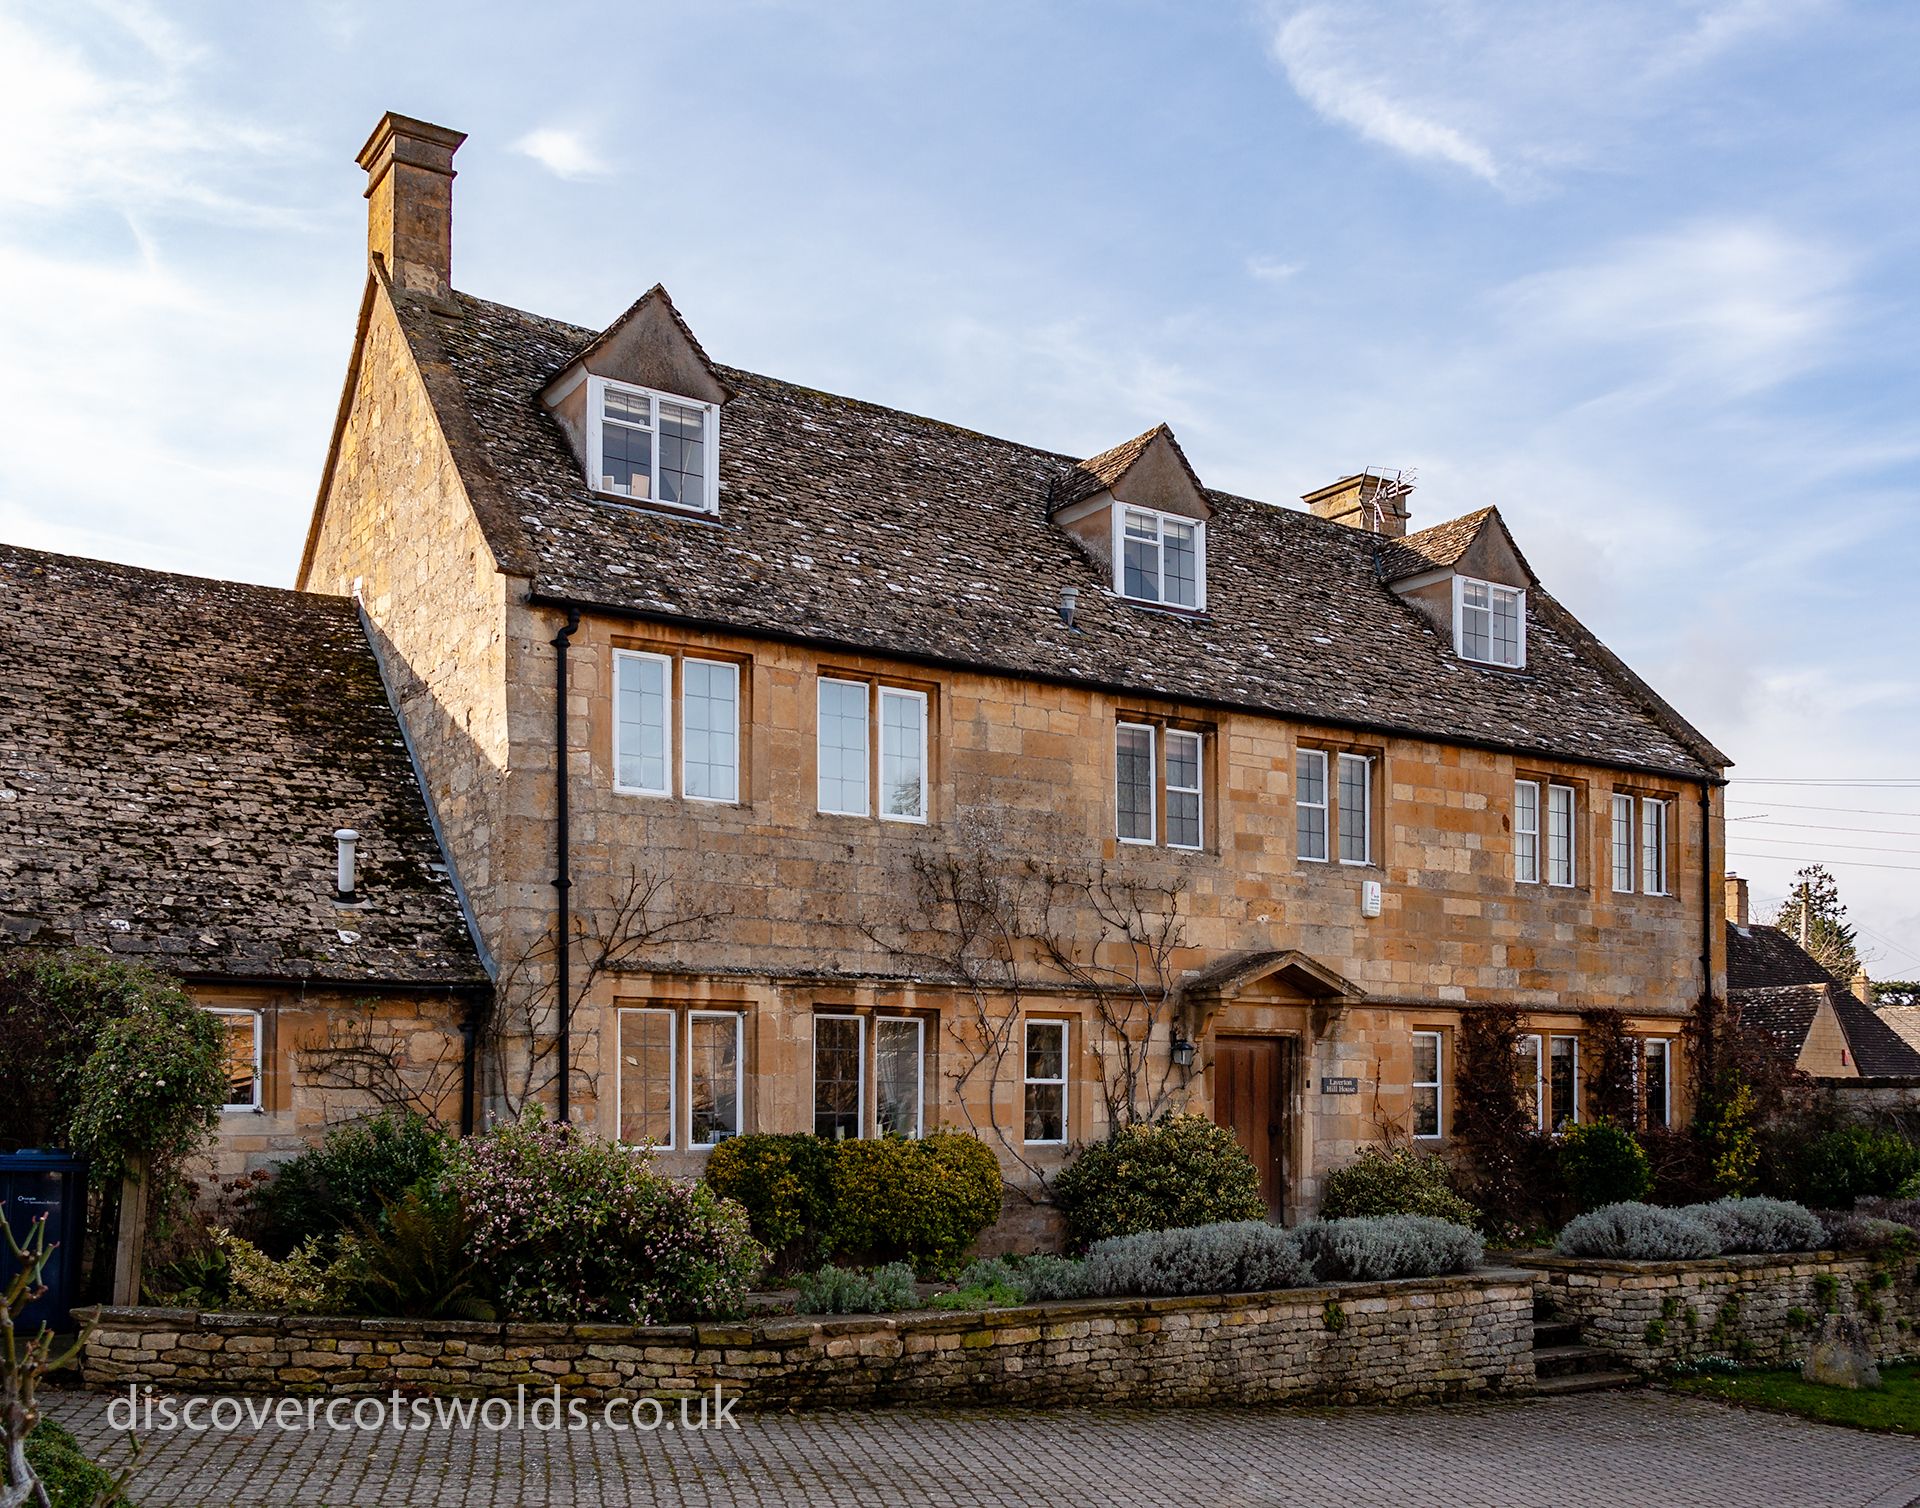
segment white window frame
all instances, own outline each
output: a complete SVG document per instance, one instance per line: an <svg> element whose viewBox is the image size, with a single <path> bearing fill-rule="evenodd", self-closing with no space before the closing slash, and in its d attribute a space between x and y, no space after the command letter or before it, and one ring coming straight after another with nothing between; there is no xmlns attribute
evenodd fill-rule
<svg viewBox="0 0 1920 1508"><path fill-rule="evenodd" d="M670 798L673 794L675 701L677 680L673 656L654 652L616 649L614 654L613 715L613 789L620 794ZM621 664L626 661L659 663L663 672L663 705L662 786L658 788L627 784L621 780Z"/></svg>
<svg viewBox="0 0 1920 1508"><path fill-rule="evenodd" d="M718 513L719 427L719 405L589 374L587 381L587 479L591 492L642 506L656 506L690 514L713 515ZM603 437L605 395L609 390L647 399L652 440L648 498L635 498L605 490L602 485ZM662 401L703 412L703 451L707 460L703 501L698 505L666 501L658 496L661 443L659 408Z"/></svg>
<svg viewBox="0 0 1920 1508"><path fill-rule="evenodd" d="M1343 752L1338 754L1335 771L1336 779L1329 792L1340 817L1344 818L1346 811L1345 801L1338 799L1342 784L1337 778L1339 771L1343 770L1351 763L1362 765L1362 788L1365 794L1362 815L1362 840L1364 847L1364 858L1348 859L1343 852L1338 854L1338 862L1349 867L1369 867L1373 864L1372 851L1372 802L1373 788L1372 771L1373 761L1372 756ZM1331 835L1334 845L1341 844L1341 835L1336 831Z"/></svg>
<svg viewBox="0 0 1920 1508"><path fill-rule="evenodd" d="M1572 1045L1572 1104L1566 1119L1566 1125L1581 1125L1581 1098L1580 1040L1577 1034L1563 1033L1549 1033L1547 1037L1546 1054L1548 1084L1552 1082L1552 1044L1557 1041L1569 1041ZM1557 1105L1549 1105L1549 1116L1558 1111ZM1554 1129L1549 1124L1548 1131Z"/></svg>
<svg viewBox="0 0 1920 1508"><path fill-rule="evenodd" d="M1413 1140L1439 1141L1445 1138L1446 1122L1445 1075L1445 1033L1437 1030L1416 1030L1411 1035L1416 1044L1422 1039L1431 1039L1434 1045L1434 1078L1430 1080L1412 1079L1409 1084L1413 1091L1429 1088L1435 1090L1436 1128L1432 1133L1412 1132Z"/></svg>
<svg viewBox="0 0 1920 1508"><path fill-rule="evenodd" d="M1546 884L1552 888L1577 888L1579 873L1579 818L1580 808L1576 788L1565 784L1549 783L1547 787L1546 830L1543 856L1546 866ZM1564 879L1555 879L1552 849L1555 799L1563 794L1565 798L1567 852Z"/></svg>
<svg viewBox="0 0 1920 1508"><path fill-rule="evenodd" d="M873 699L871 682L821 674L816 679L816 810L823 815L871 816L874 801L873 738ZM861 690L863 707L862 728L862 760L865 803L857 809L824 806L821 788L820 759L824 729L824 699L828 685L853 687Z"/></svg>
<svg viewBox="0 0 1920 1508"><path fill-rule="evenodd" d="M644 1143L626 1140L621 1122L624 1099L624 1059L623 1028L625 1019L631 1015L658 1015L668 1018L667 1040L669 1056L667 1079L669 1099L667 1110L668 1135L666 1141L654 1145L658 1151L674 1151L678 1146L680 1089L679 1078L679 1011L670 1007L651 1006L641 1007L619 1006L616 1012L614 1119L615 1141L622 1146L639 1147Z"/></svg>
<svg viewBox="0 0 1920 1508"><path fill-rule="evenodd" d="M1296 750L1294 774L1296 818L1295 825L1296 859L1303 862L1326 863L1333 854L1334 842L1330 819L1333 791L1330 784L1327 754L1323 749L1301 748ZM1299 814L1303 811L1316 812L1323 853L1317 856L1300 852L1299 829ZM1305 757L1319 762L1321 801L1316 803L1301 799L1300 762Z"/></svg>
<svg viewBox="0 0 1920 1508"><path fill-rule="evenodd" d="M1547 1070L1545 1038L1540 1032L1521 1033L1516 1044L1530 1044L1534 1075L1533 1102L1535 1132L1544 1133L1547 1129Z"/></svg>
<svg viewBox="0 0 1920 1508"><path fill-rule="evenodd" d="M866 1030L866 1017L858 1013L814 1011L811 1018L809 1050L811 1087L809 1107L811 1125L818 1127L818 1023L824 1020L845 1020L855 1022L857 1030L857 1078L854 1139L868 1139L868 1034Z"/></svg>
<svg viewBox="0 0 1920 1508"><path fill-rule="evenodd" d="M877 725L878 770L871 796L872 804L881 820L922 824L928 821L928 790L929 784L928 737L929 699L925 692L881 684L876 689L874 720ZM918 703L919 709L919 785L917 810L909 815L886 812L885 780L889 741L885 711L888 698Z"/></svg>
<svg viewBox="0 0 1920 1508"><path fill-rule="evenodd" d="M688 1149L694 1152L706 1152L730 1137L745 1134L746 1108L744 1094L745 1067L744 1056L744 1012L706 1009L691 1009L686 1012L686 1094L688 1125ZM698 1141L693 1138L691 1122L693 1099L691 1088L691 1079L694 1056L693 1048L694 1022L699 1019L731 1019L734 1026L734 1084L735 1128L715 1141Z"/></svg>
<svg viewBox="0 0 1920 1508"><path fill-rule="evenodd" d="M1158 841L1160 819L1158 793L1159 771L1159 754L1155 728L1153 724L1117 720L1114 746L1115 834L1118 842L1132 846L1154 846ZM1137 731L1146 734L1148 762L1147 778L1149 833L1146 837L1128 837L1120 834L1119 770L1120 736L1123 731Z"/></svg>
<svg viewBox="0 0 1920 1508"><path fill-rule="evenodd" d="M874 1135L881 1135L878 1123L878 1054L882 1026L897 1024L911 1024L915 1029L915 1069L916 1073L915 1122L911 1135L915 1140L924 1136L925 1116L925 1021L920 1017L880 1015L874 1017L873 1045L875 1064L872 1115Z"/></svg>
<svg viewBox="0 0 1920 1508"><path fill-rule="evenodd" d="M1113 589L1122 599L1163 607L1176 612L1205 612L1207 603L1206 552L1206 524L1203 520L1116 501L1112 504ZM1127 592L1125 586L1126 515L1130 512L1153 518L1155 522L1156 584L1156 597L1138 597ZM1166 600L1165 527L1168 520L1194 529L1195 563L1195 602L1190 605Z"/></svg>
<svg viewBox="0 0 1920 1508"><path fill-rule="evenodd" d="M1022 1058L1022 1093L1021 1116L1023 1144L1033 1146L1065 1146L1071 1138L1071 1022L1064 1018L1052 1017L1028 1018L1023 1019ZM1061 1136L1057 1139L1025 1137L1026 1116L1025 1109L1027 1088L1036 1085L1046 1087L1059 1086L1061 1102ZM1060 1032L1060 1078L1032 1078L1028 1073L1031 1034L1035 1025L1058 1028Z"/></svg>
<svg viewBox="0 0 1920 1508"><path fill-rule="evenodd" d="M249 1102L222 1103L221 1113L248 1113L261 1111L263 1100L263 1012L257 1008L237 1007L205 1007L210 1014L221 1017L249 1017L252 1025L252 1053L251 1098ZM223 1070L226 1062L226 1045L223 1028L221 1055Z"/></svg>
<svg viewBox="0 0 1920 1508"><path fill-rule="evenodd" d="M1542 840L1542 819L1541 782L1529 779L1516 779L1513 809L1514 868L1516 884L1540 884L1544 871L1544 856ZM1523 789L1532 792L1532 828L1522 826L1522 804L1519 793ZM1523 873L1523 859L1530 861L1531 873Z"/></svg>
<svg viewBox="0 0 1920 1508"><path fill-rule="evenodd" d="M1662 1077L1663 1099L1661 1107L1662 1113L1658 1129L1671 1129L1672 1119L1673 1057L1673 1039L1662 1037L1641 1038L1641 1050L1635 1059L1636 1099L1642 1095L1645 1078L1645 1065L1649 1056L1648 1049L1657 1045L1664 1069ZM1646 1129L1655 1129L1650 1116L1644 1114L1651 1106L1643 1106L1643 1121Z"/></svg>
<svg viewBox="0 0 1920 1508"><path fill-rule="evenodd" d="M1618 894L1632 894L1636 888L1636 832L1637 820L1634 796L1616 791L1611 797L1610 812L1610 859L1613 891Z"/></svg>
<svg viewBox="0 0 1920 1508"><path fill-rule="evenodd" d="M1670 803L1665 798L1642 798L1640 805L1640 854L1642 889L1644 893L1653 896L1670 895L1669 854ZM1654 829L1653 841L1649 841L1649 825Z"/></svg>
<svg viewBox="0 0 1920 1508"><path fill-rule="evenodd" d="M1453 611L1454 639L1457 655L1470 663L1493 665L1502 668L1524 668L1526 661L1526 590L1457 574L1453 578ZM1484 610L1488 616L1488 657L1469 654L1466 647L1465 624L1467 587L1471 585L1487 588L1488 602ZM1493 628L1497 601L1503 596L1515 599L1517 623L1516 660L1504 661L1492 657L1497 641Z"/></svg>
<svg viewBox="0 0 1920 1508"><path fill-rule="evenodd" d="M1185 729L1162 729L1162 740L1167 743L1176 738L1192 740L1194 748L1194 786L1173 786L1171 773L1173 763L1171 757L1163 757L1162 765L1169 795L1167 806L1171 808L1171 794L1191 794L1195 799L1197 840L1190 844L1173 842L1169 825L1166 847L1188 851L1199 851L1205 847L1206 839L1204 789L1205 781L1205 739L1202 733ZM1156 827L1161 818L1156 811Z"/></svg>
<svg viewBox="0 0 1920 1508"><path fill-rule="evenodd" d="M677 676L679 683L678 708L682 725L680 777L682 799L720 805L739 804L741 784L740 756L741 740L741 676L738 662L695 655L682 656ZM731 673L733 686L733 790L727 796L695 795L690 792L688 749L689 740L685 736L685 668L686 664L700 664L707 667L727 670ZM671 725L673 704L670 698L669 721Z"/></svg>

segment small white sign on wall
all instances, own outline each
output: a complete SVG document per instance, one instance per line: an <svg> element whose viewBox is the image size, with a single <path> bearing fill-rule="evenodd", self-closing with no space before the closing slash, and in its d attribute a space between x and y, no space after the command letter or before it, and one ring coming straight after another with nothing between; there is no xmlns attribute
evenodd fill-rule
<svg viewBox="0 0 1920 1508"><path fill-rule="evenodd" d="M1364 917L1372 918L1381 915L1383 902L1383 895L1381 882L1374 880L1362 881L1361 892L1361 909Z"/></svg>

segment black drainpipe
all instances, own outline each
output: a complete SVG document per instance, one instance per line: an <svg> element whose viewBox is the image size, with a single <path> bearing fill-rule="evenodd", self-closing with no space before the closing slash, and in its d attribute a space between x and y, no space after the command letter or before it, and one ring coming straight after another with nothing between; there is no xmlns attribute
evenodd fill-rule
<svg viewBox="0 0 1920 1508"><path fill-rule="evenodd" d="M481 1008L477 1002L469 1001L463 1013L460 1029L462 1042L462 1082L460 1108L460 1134L462 1138L470 1137L475 1129L475 1102L478 1016Z"/></svg>
<svg viewBox="0 0 1920 1508"><path fill-rule="evenodd" d="M571 638L580 625L579 606L568 604L566 622L552 641L556 654L555 686L556 802L555 857L556 871L553 884L557 894L556 984L558 1003L558 1119L564 1123L570 1119L570 1047L571 1025L570 971L570 830L568 763L568 651Z"/></svg>

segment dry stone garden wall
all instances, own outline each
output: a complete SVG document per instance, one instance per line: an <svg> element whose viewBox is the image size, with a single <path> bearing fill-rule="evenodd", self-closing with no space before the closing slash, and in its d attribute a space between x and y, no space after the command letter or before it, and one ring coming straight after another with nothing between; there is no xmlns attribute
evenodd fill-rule
<svg viewBox="0 0 1920 1508"><path fill-rule="evenodd" d="M1586 1343L1605 1348L1641 1372L1658 1372L1712 1355L1750 1364L1798 1365L1803 1360L1827 1313L1855 1316L1880 1362L1920 1355L1920 1299L1913 1256L1823 1253L1744 1255L1680 1262L1629 1261L1547 1256L1520 1258L1521 1264L1541 1272L1548 1296L1562 1318L1578 1323Z"/></svg>
<svg viewBox="0 0 1920 1508"><path fill-rule="evenodd" d="M1448 1398L1515 1390L1532 1385L1533 1275L1508 1270L1392 1283L1350 1283L1264 1294L1057 1303L1001 1310L646 1328L318 1318L143 1309L106 1309L83 1362L88 1384L116 1389L146 1383L177 1392L510 1394L521 1385L587 1399L694 1394L718 1385L750 1409L881 1402L1050 1404L1302 1401L1347 1402Z"/></svg>

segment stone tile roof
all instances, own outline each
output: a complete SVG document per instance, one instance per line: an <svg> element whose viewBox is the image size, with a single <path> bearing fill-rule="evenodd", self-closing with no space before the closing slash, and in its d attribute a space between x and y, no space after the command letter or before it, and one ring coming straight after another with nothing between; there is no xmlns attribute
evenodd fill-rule
<svg viewBox="0 0 1920 1508"><path fill-rule="evenodd" d="M1381 580L1392 582L1430 570L1455 565L1479 534L1487 519L1495 515L1496 509L1487 507L1384 543L1381 552Z"/></svg>
<svg viewBox="0 0 1920 1508"><path fill-rule="evenodd" d="M1800 1030L1792 1049L1796 1056L1822 998L1831 1002L1859 1073L1871 1077L1920 1075L1920 1054L1876 1011L1853 994L1850 985L1836 978L1781 929L1756 923L1744 927L1730 922L1727 927L1728 993L1746 1020L1756 1011L1777 1038L1797 1020Z"/></svg>
<svg viewBox="0 0 1920 1508"><path fill-rule="evenodd" d="M10 602L0 625L0 938L102 947L192 976L463 986L485 981L358 614L348 599L187 577L0 545L0 578ZM334 829L358 830L360 910L333 904Z"/></svg>
<svg viewBox="0 0 1920 1508"><path fill-rule="evenodd" d="M598 500L587 490L562 432L536 394L596 333L459 294L444 302L400 292L395 302L491 548L503 569L530 578L536 594L648 617L673 618L1193 702L1697 777L1727 762L1587 635L1544 590L1529 593L1528 669L1495 671L1460 661L1421 615L1380 582L1372 536L1297 511L1210 491L1208 613L1181 616L1121 602L1100 569L1049 518L1049 506L1083 464L1073 458L723 366L719 375L738 395L722 412L720 518L706 521ZM1056 609L1062 585L1081 589L1073 629L1061 625Z"/></svg>
<svg viewBox="0 0 1920 1508"><path fill-rule="evenodd" d="M1162 423L1133 439L1077 463L1052 484L1050 505L1054 511L1113 487L1140 458L1158 437L1164 435L1197 492L1206 492L1169 427Z"/></svg>
<svg viewBox="0 0 1920 1508"><path fill-rule="evenodd" d="M1737 1008L1742 1023L1765 1031L1773 1041L1779 1054L1790 1061L1798 1059L1825 995L1824 985L1813 984L1747 988L1730 997Z"/></svg>

